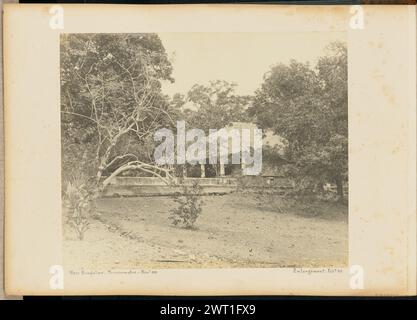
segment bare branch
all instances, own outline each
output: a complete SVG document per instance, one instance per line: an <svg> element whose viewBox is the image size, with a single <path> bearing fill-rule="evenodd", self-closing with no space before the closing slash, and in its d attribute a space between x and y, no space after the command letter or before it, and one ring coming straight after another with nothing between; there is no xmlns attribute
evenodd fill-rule
<svg viewBox="0 0 417 320"><path fill-rule="evenodd" d="M171 170L162 168L151 164L145 163L137 160L129 162L115 170L111 175L104 180L102 184L103 188L107 186L111 181L115 177L121 173L127 170L137 169L151 174L159 178L168 185L174 184L174 180L171 174L170 175ZM164 177L156 171L160 171L165 173L166 177Z"/></svg>

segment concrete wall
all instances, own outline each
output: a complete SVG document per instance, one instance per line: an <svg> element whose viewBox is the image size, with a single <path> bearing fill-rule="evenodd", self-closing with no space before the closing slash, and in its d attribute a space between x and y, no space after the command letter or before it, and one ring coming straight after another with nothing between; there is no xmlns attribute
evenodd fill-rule
<svg viewBox="0 0 417 320"><path fill-rule="evenodd" d="M128 196L132 197L135 196L155 196L172 195L179 192L183 192L182 186L167 186L161 179L154 177L115 177L106 188L103 193L103 196L107 197ZM182 182L184 184L190 186L197 181L202 188L202 195L217 194L223 194L230 193L236 190L237 186L237 179L224 177L225 178L184 178Z"/></svg>
<svg viewBox="0 0 417 320"><path fill-rule="evenodd" d="M266 177L245 177L237 178L227 177L205 178L184 178L181 183L190 186L197 181L202 188L202 195L217 194L227 194L243 188L251 189L254 191L262 190L262 188L285 189L291 187L287 179ZM183 192L182 186L167 186L161 179L154 177L115 177L106 188L103 193L103 196L108 197L127 196L131 197L136 196L155 196L172 195L179 192Z"/></svg>
<svg viewBox="0 0 417 320"><path fill-rule="evenodd" d="M160 179L156 177L116 177L111 180L110 185L115 186L165 186L166 184ZM183 179L183 183L187 185L192 185L196 181L202 186L232 185L236 186L237 182L236 178L225 177L207 178L194 178L188 177Z"/></svg>

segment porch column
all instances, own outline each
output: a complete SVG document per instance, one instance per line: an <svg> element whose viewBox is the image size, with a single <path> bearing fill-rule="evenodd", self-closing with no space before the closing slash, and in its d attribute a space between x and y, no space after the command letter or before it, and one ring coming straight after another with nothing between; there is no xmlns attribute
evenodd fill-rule
<svg viewBox="0 0 417 320"><path fill-rule="evenodd" d="M200 164L201 174L201 178L205 178L205 165L204 164Z"/></svg>
<svg viewBox="0 0 417 320"><path fill-rule="evenodd" d="M224 164L220 163L220 176L224 176L225 174L225 169Z"/></svg>

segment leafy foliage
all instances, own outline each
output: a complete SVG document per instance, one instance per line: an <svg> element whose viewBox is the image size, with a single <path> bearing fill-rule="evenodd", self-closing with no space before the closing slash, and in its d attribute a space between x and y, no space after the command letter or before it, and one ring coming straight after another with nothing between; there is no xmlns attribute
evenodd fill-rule
<svg viewBox="0 0 417 320"><path fill-rule="evenodd" d="M198 182L199 181L194 181L192 185L188 186L184 184L181 184L182 191L174 196L174 200L177 204L177 207L170 210L170 214L169 218L174 225L179 225L187 229L193 229L196 221L199 216L202 212L202 208L203 202L201 198L202 189Z"/></svg>
<svg viewBox="0 0 417 320"><path fill-rule="evenodd" d="M207 133L209 129L220 129L227 126L232 122L242 121L247 120L245 110L249 106L251 97L236 95L235 90L236 84L218 80L219 81L213 81L208 85L194 85L188 93L187 100L192 106L192 110L187 110L185 114L188 115L188 122L194 127L202 129Z"/></svg>
<svg viewBox="0 0 417 320"><path fill-rule="evenodd" d="M348 161L347 82L347 50L345 45L341 43L334 43L329 47L330 55L321 57L314 69L307 64L291 61L289 65L279 64L273 67L265 76L263 85L256 93L253 105L248 111L250 115L256 117L258 124L263 128L270 128L277 134L286 139L287 143L285 155L288 162L286 166L287 175L292 176L299 186L304 184L303 188L320 189L326 182L335 183L338 187L338 194L343 199L343 185L347 179Z"/></svg>
<svg viewBox="0 0 417 320"><path fill-rule="evenodd" d="M92 202L96 195L95 183L90 181L90 180L86 175L80 174L72 177L67 183L64 195L65 204L68 210L67 221L69 225L73 228L79 240L84 240L84 235L89 226L89 218L93 207Z"/></svg>
<svg viewBox="0 0 417 320"><path fill-rule="evenodd" d="M110 175L115 172L120 173L124 165L127 171L134 167L142 169L145 163L150 170L149 150L153 142L149 138L157 128L172 125L168 100L161 92L161 80L174 81L171 77L172 68L159 37L155 34L64 34L61 39L61 113L64 173L70 171L72 167L84 158L88 159L89 174L94 173L99 181L103 175Z"/></svg>

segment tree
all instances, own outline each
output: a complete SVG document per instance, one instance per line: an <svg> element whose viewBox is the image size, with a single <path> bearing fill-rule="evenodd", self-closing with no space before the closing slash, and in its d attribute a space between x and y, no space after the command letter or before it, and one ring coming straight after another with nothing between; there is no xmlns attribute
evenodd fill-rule
<svg viewBox="0 0 417 320"><path fill-rule="evenodd" d="M210 129L218 130L228 126L233 122L247 121L247 116L246 112L252 97L236 95L235 90L236 84L220 80L212 81L207 85L195 84L189 91L186 97L176 95L172 102L181 107L181 115L189 127L201 129L208 135ZM203 164L201 170L206 174L206 169L216 175L218 174L219 166L215 164L210 164L207 168ZM184 166L183 171L183 175L186 170Z"/></svg>
<svg viewBox="0 0 417 320"><path fill-rule="evenodd" d="M105 187L113 177L128 170L141 170L165 180L170 177L169 171L154 164L149 154L153 142L152 135L157 128L175 125L170 115L170 106L167 98L161 93L161 80L174 81L171 77L172 68L159 37L155 34L66 34L61 36L61 113L64 173L80 166L89 174L94 174L101 187ZM102 180L104 175L109 176Z"/></svg>
<svg viewBox="0 0 417 320"><path fill-rule="evenodd" d="M343 183L347 181L348 159L347 87L347 50L345 45L340 43L333 43L329 47L330 54L319 59L316 68L311 68L309 64L291 61L289 65L279 64L273 67L265 76L261 88L256 92L253 105L248 111L251 116L255 116L260 127L269 128L287 140L286 157L289 163L288 168L289 174L300 180L307 181L309 186L322 186L327 182L336 183L339 197L343 200Z"/></svg>
<svg viewBox="0 0 417 320"><path fill-rule="evenodd" d="M191 103L193 109L188 114L188 120L192 126L202 129L207 133L209 129L221 129L233 122L245 120L245 111L248 106L251 98L247 96L240 96L235 94L235 90L236 84L218 80L217 81L213 81L208 85L194 85L187 94L187 102Z"/></svg>

